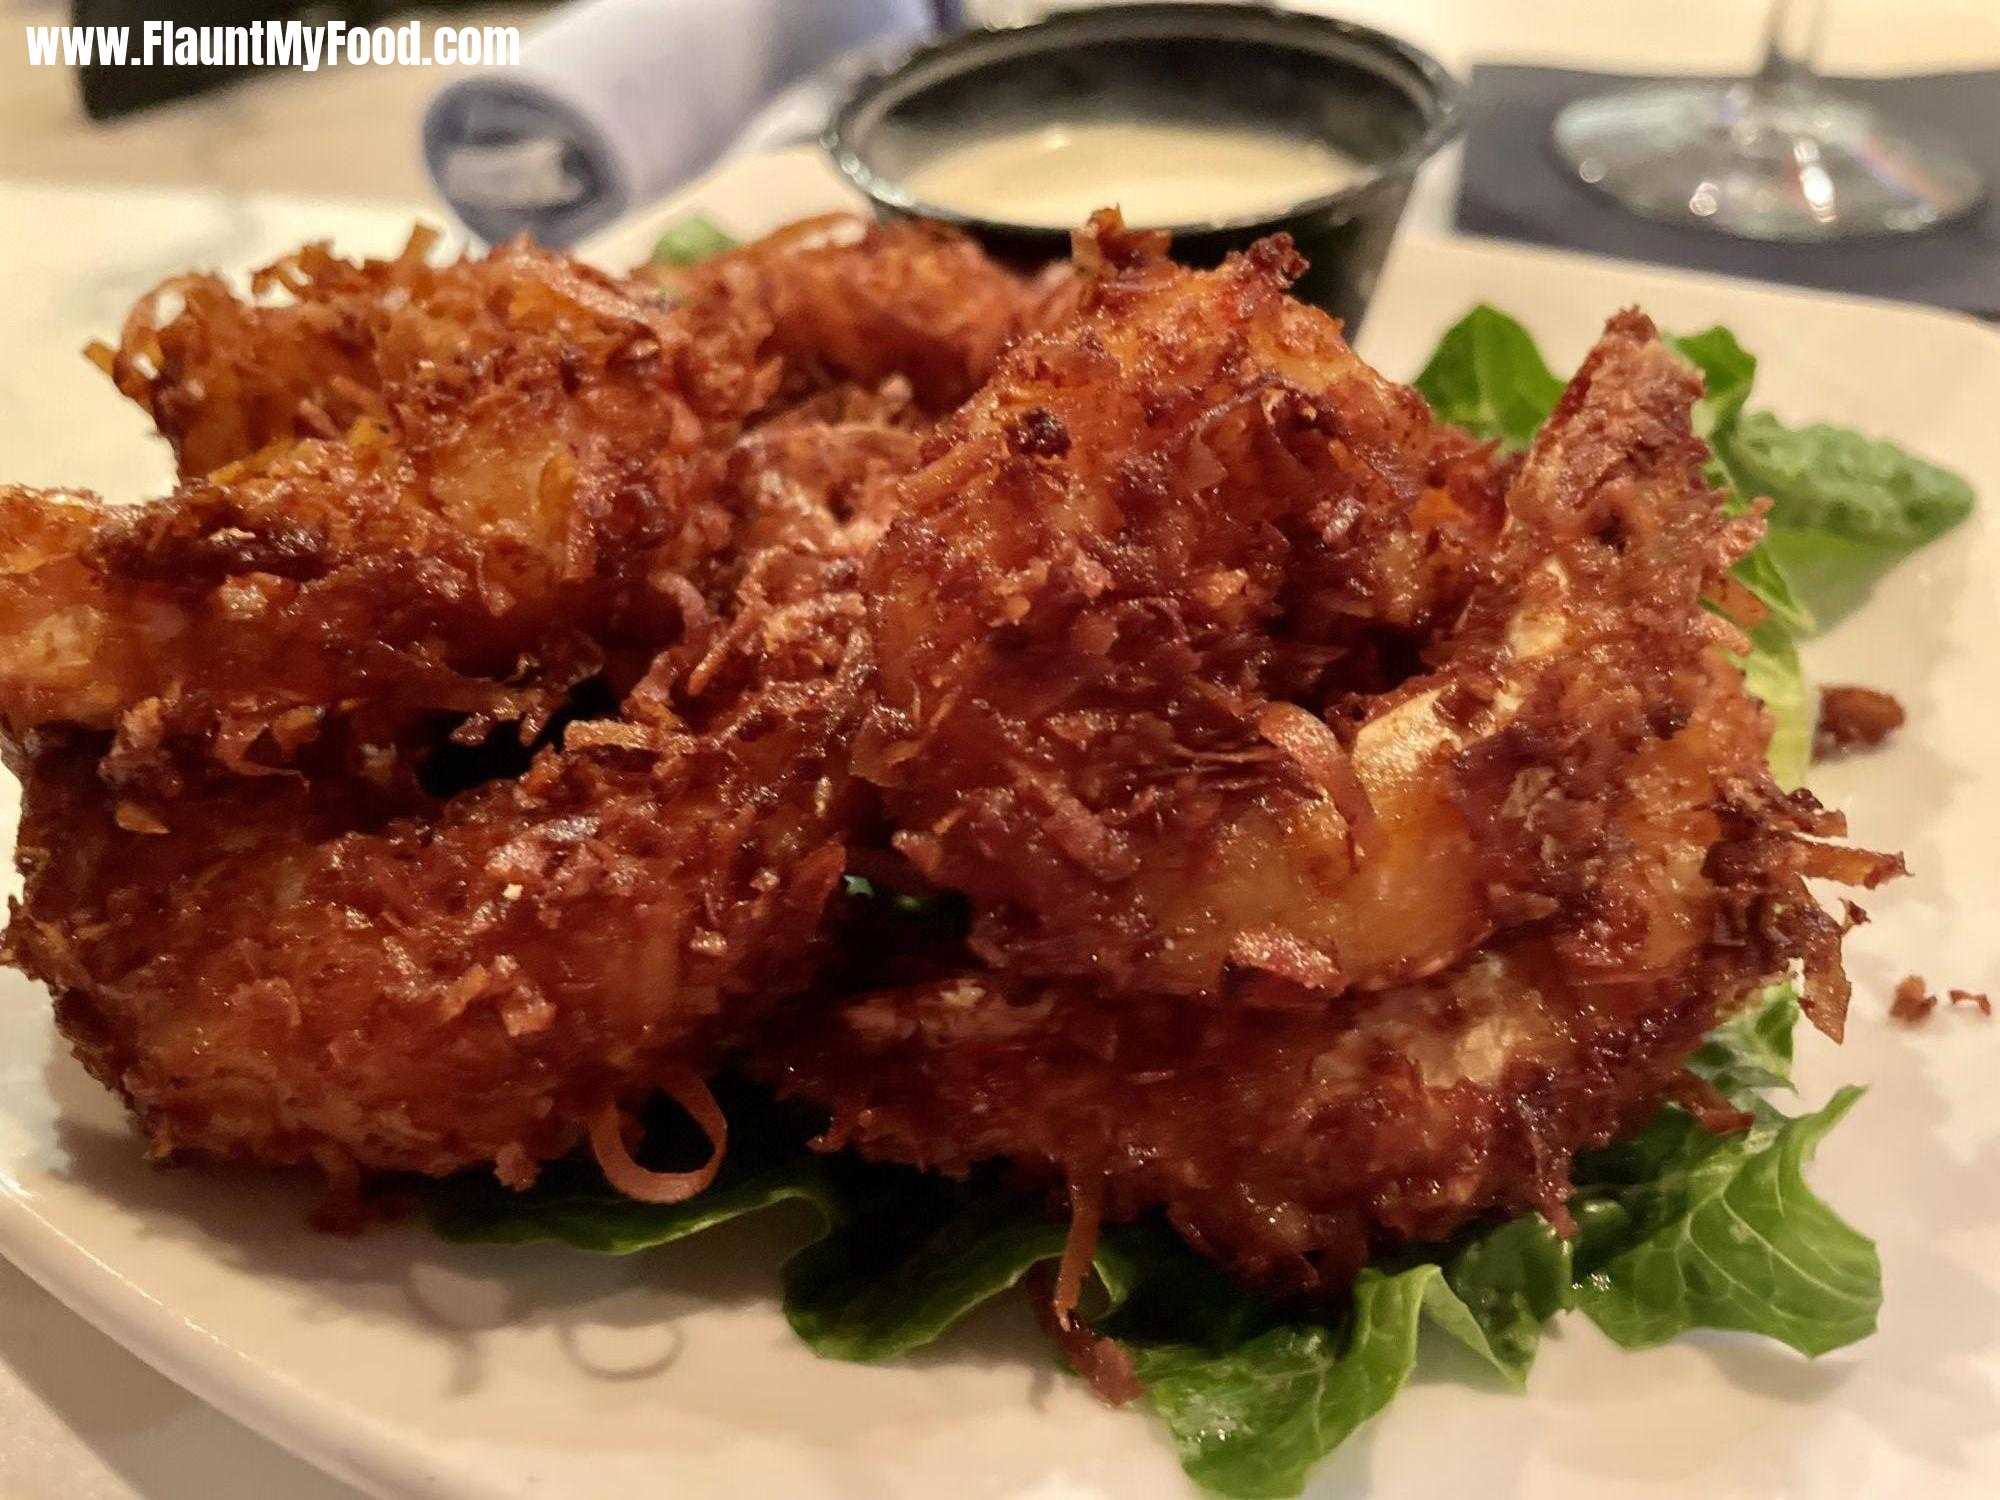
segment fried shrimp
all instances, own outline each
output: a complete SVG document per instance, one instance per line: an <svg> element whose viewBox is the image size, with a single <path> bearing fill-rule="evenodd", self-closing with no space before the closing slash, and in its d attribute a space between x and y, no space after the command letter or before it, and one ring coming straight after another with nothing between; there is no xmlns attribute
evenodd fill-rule
<svg viewBox="0 0 2000 1500"><path fill-rule="evenodd" d="M138 508L15 490L0 501L0 733L26 793L19 857L27 881L3 953L56 992L59 1019L89 1068L133 1106L157 1151L322 1166L335 1176L490 1165L518 1185L546 1158L588 1140L620 1175L621 1109L664 1087L702 1113L700 1080L719 1048L762 1009L810 980L826 941L820 914L874 805L846 767L868 676L857 560L885 523L894 480L920 461L934 351L882 351L861 371L793 325L781 343L753 285L669 298L522 245L432 268L417 247L397 261L353 266L311 249L266 274L290 299L237 301L215 282L181 283L178 314L147 306L129 327L113 372L174 441L187 479L171 498ZM953 237L928 232L841 244L815 296L874 285L878 251L920 278L928 257L995 288L992 328L961 317L954 336L998 349L1039 294Z"/></svg>
<svg viewBox="0 0 2000 1500"><path fill-rule="evenodd" d="M943 452L905 487L903 512L868 563L883 700L857 750L858 767L884 788L904 852L933 879L974 899L981 956L1024 973L1078 976L1136 990L1213 994L1236 972L1311 991L1402 982L1452 962L1491 929L1494 918L1438 763L1466 739L1490 734L1528 692L1525 680L1493 694L1499 706L1450 723L1420 671L1444 652L1500 529L1495 459L1432 420L1419 397L1382 379L1353 356L1331 320L1283 295L1300 262L1277 240L1211 274L1184 273L1107 220L1085 245L1104 262L1080 323L1018 349L945 431ZM1524 679L1540 671L1526 650L1507 663Z"/></svg>
<svg viewBox="0 0 2000 1500"><path fill-rule="evenodd" d="M434 813L372 822L341 790L277 777L185 794L159 807L107 799L91 745L54 742L12 756L27 793L19 851L27 886L3 955L56 993L58 1019L88 1068L134 1107L156 1152L438 1174L487 1163L519 1185L541 1160L575 1146L595 1117L705 1063L725 1027L806 979L855 811L841 767L858 678L850 666L812 682L770 682L699 734L644 713L571 725L568 748L543 754L526 774L461 794Z"/></svg>
<svg viewBox="0 0 2000 1500"><path fill-rule="evenodd" d="M980 383L1012 340L1063 315L1073 278L1058 273L1029 284L995 264L965 237L928 225L875 226L842 213L799 223L688 270L648 266L622 281L519 240L479 257L434 264L435 233L419 229L398 257L355 263L313 244L255 273L246 298L216 275L168 280L134 308L115 347L95 345L91 355L172 443L184 477L197 477L277 442L344 435L359 420L394 430L448 414L453 400L548 367L562 370L578 413L654 423L741 419L843 383L871 388L894 376L908 381L927 410L948 410Z"/></svg>
<svg viewBox="0 0 2000 1500"><path fill-rule="evenodd" d="M1115 382L1114 348L1155 373L1181 354L1172 333L1188 302L1261 307L1254 260L1207 278L1152 268L1115 333L1104 314L1070 340L1025 346L995 379L1035 381L1034 395L972 408L957 433L994 471L974 485L950 448L907 489L1053 510L1042 531L980 525L981 553L936 550L952 505L906 511L873 560L944 559L934 612L961 633L904 634L912 595L892 596L875 617L893 727L917 732L919 753L891 760L890 807L922 811L901 842L936 876L1077 937L1060 962L989 924L942 978L793 1013L751 1056L766 1078L830 1111L824 1145L954 1174L1002 1158L1072 1198L1087 1185L1114 1219L1154 1208L1244 1279L1292 1294L1336 1291L1384 1248L1447 1236L1477 1216L1536 1208L1562 1223L1572 1156L1640 1123L1675 1088L1690 1050L1759 987L1804 966L1806 1011L1837 1037L1846 1002L1837 923L1804 889L1803 874L1871 886L1901 871L1900 860L1823 842L1842 828L1806 796L1780 794L1765 766L1770 724L1726 654L1734 629L1704 607L1751 536L1704 483L1689 414L1700 385L1635 313L1614 318L1506 491L1503 518L1465 596L1405 682L1339 699L1340 659L1320 679L1327 719L1296 702L1235 702L1237 753L1211 772L1226 718L1198 717L1118 613L1133 577L1187 578L1187 562L1145 576L1117 539L1162 517L1207 540L1201 557L1239 557L1276 524L1247 500L1178 516L1175 493L1096 487L1102 431L1085 426L1069 363ZM1183 596L1143 602L1192 675L1211 661L1220 630ZM984 446L995 411L1047 413L1071 437L1023 463ZM1166 938L1250 972L1200 997L1132 984L1188 973ZM1366 380L1314 396L1316 410L1382 410L1383 386ZM1048 851L1027 879L1005 869L999 828ZM1307 399L1274 369L1259 388L1263 411ZM1341 451L1346 417L1329 417L1299 449ZM1285 864L1320 832L1314 881ZM1062 775L1067 814L1051 818L1053 775ZM1098 926L1122 900L1128 925ZM1298 370L1298 338L1275 345Z"/></svg>
<svg viewBox="0 0 2000 1500"><path fill-rule="evenodd" d="M844 405L831 449L848 468L909 468L942 364L972 380L1046 298L957 237L927 230L838 233L831 223L811 244L791 235L738 252L671 303L650 283L618 281L523 243L437 268L421 234L399 259L350 265L315 246L259 274L246 301L212 277L179 280L141 305L106 364L176 447L185 482L171 498L132 510L104 508L86 496L0 495L12 552L0 593L0 720L16 732L49 719L115 730L128 742L186 735L216 741L227 758L286 765L297 746L340 730L350 755L382 760L450 715L468 743L511 721L531 739L579 681L602 674L619 693L726 596L744 559L772 539L765 453L785 442L790 463ZM844 316L893 285L935 298L947 287L969 300L951 317L855 360Z"/></svg>
<svg viewBox="0 0 2000 1500"><path fill-rule="evenodd" d="M609 1151L619 1109L665 1087L701 1108L699 1080L721 1045L765 1007L809 982L826 944L821 915L872 804L845 766L867 676L861 605L841 521L829 512L794 543L746 558L727 604L654 665L613 718L573 718L524 771L442 797L311 766L275 776L222 775L171 744L154 750L173 772L130 785L113 776L104 733L55 723L9 744L26 796L18 855L27 883L0 955L55 991L58 1019L89 1069L132 1104L157 1152L321 1166L339 1183L379 1170L439 1174L487 1164L519 1186L541 1161L589 1140ZM760 472L793 507L875 474L882 461L869 425L852 465L837 459L847 427L797 425L814 464L772 462Z"/></svg>
<svg viewBox="0 0 2000 1500"><path fill-rule="evenodd" d="M785 1094L825 1104L831 1120L818 1145L957 1175L997 1158L1065 1198L1075 1183L1102 1183L1107 1221L1159 1210L1187 1240L1247 1282L1282 1295L1334 1295L1374 1255L1404 1242L1442 1239L1481 1214L1540 1210L1561 1224L1572 1154L1642 1123L1714 1017L1718 994L1735 995L1750 976L1737 965L1687 981L1600 992L1578 987L1543 943L1481 953L1447 975L1312 1009L1221 1007L1162 997L1106 999L1083 986L1033 983L977 971L796 1015L753 1052L754 1065Z"/></svg>
<svg viewBox="0 0 2000 1500"><path fill-rule="evenodd" d="M627 685L684 626L688 574L729 542L733 525L720 492L723 456L776 378L758 370L764 328L731 324L720 348L708 328L559 259L520 247L437 271L405 263L346 269L342 292L279 309L241 307L207 286L159 333L153 384L135 388L178 450L188 478L170 498L134 509L11 493L0 502L13 517L60 509L70 541L11 571L0 590L0 716L14 732L50 720L115 731L129 748L150 736L211 738L229 755L250 744L265 764L287 764L291 748L352 721L351 755L428 735L437 716L456 716L474 741L498 721L522 721L531 736L579 680L616 666ZM246 390L246 380L283 381L298 364L353 398L340 433L298 437L276 431L277 393ZM326 362L313 339L335 337L304 311L338 309L337 328L371 327L371 385ZM221 378L212 363L226 356L246 362L242 380ZM332 388L306 405L340 408Z"/></svg>
<svg viewBox="0 0 2000 1500"><path fill-rule="evenodd" d="M940 226L915 221L880 226L847 214L830 214L797 223L691 268L650 267L644 272L687 304L753 308L772 325L772 347L784 363L786 390L843 382L872 386L893 373L909 380L920 404L932 412L951 411L985 381L1001 354L1025 333L1063 321L1073 304L1077 282L1066 267L1058 267L1026 284L994 264L972 241Z"/></svg>

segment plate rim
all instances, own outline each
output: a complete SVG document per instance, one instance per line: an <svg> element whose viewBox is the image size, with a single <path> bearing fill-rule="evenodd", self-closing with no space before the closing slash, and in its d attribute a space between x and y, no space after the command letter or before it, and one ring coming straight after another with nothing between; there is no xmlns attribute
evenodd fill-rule
<svg viewBox="0 0 2000 1500"><path fill-rule="evenodd" d="M477 1495L487 1493L428 1463L415 1428L398 1426L222 1339L158 1299L38 1210L38 1191L17 1179L0 1162L0 1254L92 1326L215 1408L368 1495ZM1836 305L1955 330L1970 329L2000 350L2000 330L1966 314L1882 298L1835 293L1488 238L1407 230L1392 253L1387 274L1391 276L1406 245L1423 255L1472 255L1503 262L1580 266L1607 274L1696 289L1715 288L1806 307ZM734 159L668 199L631 215L587 240L578 253L590 259L602 245L640 232L637 226L688 210L737 176L818 148L804 147Z"/></svg>

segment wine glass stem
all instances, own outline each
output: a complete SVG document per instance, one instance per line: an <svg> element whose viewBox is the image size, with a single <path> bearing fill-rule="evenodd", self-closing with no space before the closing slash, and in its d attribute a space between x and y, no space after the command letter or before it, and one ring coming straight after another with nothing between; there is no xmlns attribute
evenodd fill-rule
<svg viewBox="0 0 2000 1500"><path fill-rule="evenodd" d="M1809 90L1817 84L1815 65L1824 36L1827 6L1824 0L1773 0L1767 21L1764 57L1755 76L1756 83L1773 90Z"/></svg>

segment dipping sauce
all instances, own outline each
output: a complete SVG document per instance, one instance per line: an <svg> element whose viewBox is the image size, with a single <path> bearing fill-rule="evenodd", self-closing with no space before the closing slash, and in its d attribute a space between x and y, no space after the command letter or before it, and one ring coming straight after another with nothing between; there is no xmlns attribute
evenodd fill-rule
<svg viewBox="0 0 2000 1500"><path fill-rule="evenodd" d="M1338 190L1369 174L1366 165L1324 143L1293 134L1236 126L1105 120L1026 127L953 144L907 173L906 186L922 202L974 216L1045 228L1073 228L1098 208L1116 205L1134 228L1237 219L1282 211L1302 201Z"/></svg>

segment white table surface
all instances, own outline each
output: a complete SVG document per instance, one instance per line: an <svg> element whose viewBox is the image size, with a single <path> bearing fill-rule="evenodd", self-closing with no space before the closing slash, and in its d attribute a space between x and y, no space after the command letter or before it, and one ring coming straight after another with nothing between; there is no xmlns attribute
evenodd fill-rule
<svg viewBox="0 0 2000 1500"><path fill-rule="evenodd" d="M265 79L103 128L83 121L66 75L26 68L23 24L65 19L55 0L0 0L0 243L0 467L7 481L90 486L112 496L141 495L165 480L170 467L140 418L76 354L86 339L112 331L129 301L163 276L191 266L247 267L302 239L332 237L343 250L380 254L396 247L414 216L440 217L424 188L415 150L417 112L443 75L392 70ZM0 1262L0 1497L9 1500L336 1500L354 1494L178 1389ZM1725 70L1747 67L1756 54L1763 0L1353 0L1321 7L1402 31L1459 68L1476 59L1633 69ZM1831 0L1827 64L1836 71L1884 73L2000 64L2000 0ZM1448 228L1455 164L1447 159L1428 175L1411 205L1413 223ZM499 5L477 19L510 19L525 12Z"/></svg>

